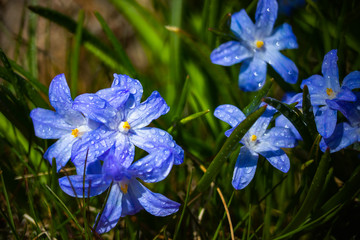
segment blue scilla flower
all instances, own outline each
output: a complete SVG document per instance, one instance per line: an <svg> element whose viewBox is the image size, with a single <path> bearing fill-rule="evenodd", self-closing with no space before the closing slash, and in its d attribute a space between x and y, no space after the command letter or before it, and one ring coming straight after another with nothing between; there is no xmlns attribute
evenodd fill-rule
<svg viewBox="0 0 360 240"><path fill-rule="evenodd" d="M244 145L240 148L240 152L236 162L232 180L233 187L238 190L246 187L250 183L254 176L256 170L259 154L266 158L274 167L285 173L289 170L290 166L289 159L286 154L281 148L291 148L295 146L296 140L293 134L289 128L281 127L274 127L268 130L267 129L275 110L268 108L265 112L254 124L244 136L240 142ZM233 127L224 133L228 137L240 122L242 122L246 117L238 108L232 105L220 105L215 110L214 115L221 120L226 122Z"/></svg>
<svg viewBox="0 0 360 240"><path fill-rule="evenodd" d="M360 72L355 71L347 75L344 79L341 87L339 83L339 76L337 62L337 50L332 50L325 55L322 66L322 72L323 76L319 75L314 75L302 81L301 87L303 88L304 85L308 85L311 102L314 108L314 112L316 125L319 134L325 138L329 138L333 134L337 121L337 110L342 110L334 108L332 103L339 101L354 102L356 98L355 94L351 90L355 88L359 88L360 82Z"/></svg>
<svg viewBox="0 0 360 240"><path fill-rule="evenodd" d="M110 187L110 193L100 219L98 214L97 219L98 223L95 230L99 233L104 233L109 231L115 227L121 216L132 215L143 209L155 216L166 216L174 213L178 211L180 204L171 200L160 194L152 192L141 184L137 179L138 178L145 182L157 182L163 180L171 169L172 153L167 149L158 149L159 153L154 152L130 165L128 167L125 159L132 153L123 151L119 156L115 146L113 146L103 156L104 162L100 171L96 173L84 176L80 175L74 175L67 177L60 178L59 183L62 190L71 196L81 198L85 192L85 197L92 197L100 194ZM85 186L82 182L85 181Z"/></svg>
<svg viewBox="0 0 360 240"><path fill-rule="evenodd" d="M97 123L84 117L81 113L73 109L73 101L71 97L69 88L66 81L64 74L59 74L52 81L49 88L49 101L56 111L39 108L33 109L29 115L32 119L36 136L45 139L58 139L55 143L48 148L43 157L51 163L54 157L56 160L57 168L58 172L68 161L70 159L72 146L86 133L98 127L100 123Z"/></svg>
<svg viewBox="0 0 360 240"><path fill-rule="evenodd" d="M297 80L298 76L298 70L295 64L289 59L280 53L280 50L297 48L298 47L295 35L293 34L291 26L286 23L273 30L274 23L277 17L278 5L276 0L259 0L256 11L255 18L256 22L254 24L244 9L232 15L231 20L231 30L235 35L238 40L227 42L221 45L211 53L210 58L213 63L225 66L230 66L243 61L240 71L239 78L239 88L245 91L255 91L260 89L263 85L265 81L267 68L267 63L273 67L286 82L294 84Z"/></svg>
<svg viewBox="0 0 360 240"><path fill-rule="evenodd" d="M114 80L111 88L101 90L94 94L84 94L77 97L74 101L74 109L80 111L88 118L103 123L101 127L84 135L81 141L75 143L72 152L72 160L77 168L78 173L83 173L84 159L87 159L88 164L93 163L100 156L112 146L115 145L116 149L114 154L117 156L126 156L124 165L129 166L133 160L136 146L150 153L157 152L159 148L166 148L172 153L171 156L175 164L182 164L184 157L184 152L182 148L176 144L170 134L163 130L157 128L147 127L151 122L169 111L169 107L157 91L153 92L146 101L140 103L141 98L143 91L142 86L138 80L133 79L126 75L122 75L114 74Z"/></svg>
<svg viewBox="0 0 360 240"><path fill-rule="evenodd" d="M338 101L340 100L330 102L332 108L337 109L347 118L348 122L344 122L337 124L333 133L329 138L323 138L320 143L320 147L322 151L325 151L328 146L331 152L336 152L356 142L360 142L360 92L355 92L356 98L356 102ZM360 82L359 80L356 88L360 88Z"/></svg>
<svg viewBox="0 0 360 240"><path fill-rule="evenodd" d="M275 121L275 125L281 127L289 128L292 132L297 140L302 140L302 138L300 134L295 127L285 116L281 115L277 117ZM285 93L282 100L284 102L287 104L291 104L297 102L296 108L301 109L302 107L302 100L303 94L301 93L296 93L298 94L292 93Z"/></svg>

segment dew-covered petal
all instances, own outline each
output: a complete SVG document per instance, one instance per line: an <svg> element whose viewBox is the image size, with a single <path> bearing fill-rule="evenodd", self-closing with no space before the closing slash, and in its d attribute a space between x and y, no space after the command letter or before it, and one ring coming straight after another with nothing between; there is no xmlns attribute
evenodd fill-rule
<svg viewBox="0 0 360 240"><path fill-rule="evenodd" d="M348 88L344 86L343 86L340 91L336 96L336 99L339 100L344 101L348 101L352 102L356 100L356 95Z"/></svg>
<svg viewBox="0 0 360 240"><path fill-rule="evenodd" d="M337 125L332 135L328 138L323 138L320 143L320 148L324 153L327 147L329 147L331 153L336 152L340 150L349 146L357 141L359 141L360 129L359 127L353 127L349 124L345 122L344 122Z"/></svg>
<svg viewBox="0 0 360 240"><path fill-rule="evenodd" d="M144 150L149 153L156 151L160 148L165 148L169 149L174 156L174 165L178 165L182 163L184 159L184 151L173 139L171 135L167 132L157 128L153 128L147 127L145 128L137 129L129 132L129 137L131 142L136 146Z"/></svg>
<svg viewBox="0 0 360 240"><path fill-rule="evenodd" d="M337 55L337 50L331 50L325 55L322 66L322 73L326 83L326 88L331 88L334 92L338 92L340 89L339 79L339 75L337 63L338 58Z"/></svg>
<svg viewBox="0 0 360 240"><path fill-rule="evenodd" d="M138 129L146 126L150 124L153 120L158 118L162 115L166 114L170 109L163 98L161 96L159 92L155 91L148 97L148 99L147 100L143 102L137 107L131 111L129 113L127 120L131 127L134 128Z"/></svg>
<svg viewBox="0 0 360 240"><path fill-rule="evenodd" d="M158 216L167 216L174 213L178 211L180 204L167 198L161 194L152 192L141 184L141 183L135 180L130 182L128 189L132 194L139 202L146 211L153 215Z"/></svg>
<svg viewBox="0 0 360 240"><path fill-rule="evenodd" d="M328 100L326 101L328 105L331 109L340 111L348 120L352 126L355 126L360 125L360 93L357 93L357 101L353 102L335 100Z"/></svg>
<svg viewBox="0 0 360 240"><path fill-rule="evenodd" d="M153 152L145 157L137 161L130 166L129 170L134 171L134 175L144 181L149 183L158 182L166 178L170 172L172 168L174 161L174 155L167 149L159 149Z"/></svg>
<svg viewBox="0 0 360 240"><path fill-rule="evenodd" d="M293 49L298 47L297 41L295 36L290 25L286 23L283 24L275 29L273 34L269 37L264 40L265 44L265 46L271 46L278 50L289 49Z"/></svg>
<svg viewBox="0 0 360 240"><path fill-rule="evenodd" d="M125 90L120 87L111 87L113 88L108 88L100 90L95 94L99 96L99 97L107 101L113 108L118 109L123 106L128 99L130 95L130 92L127 90Z"/></svg>
<svg viewBox="0 0 360 240"><path fill-rule="evenodd" d="M240 70L239 79L239 86L241 90L246 91L256 91L258 90L264 85L266 76L266 62L261 59L257 58L253 58L251 59L245 60L241 66Z"/></svg>
<svg viewBox="0 0 360 240"><path fill-rule="evenodd" d="M114 183L111 188L110 193L103 211L98 222L98 224L95 229L97 233L101 234L109 231L113 228L115 227L121 216L122 210L122 205L123 191L122 193L121 188L118 183ZM100 213L99 213L96 218L95 223L99 217Z"/></svg>
<svg viewBox="0 0 360 240"><path fill-rule="evenodd" d="M317 129L320 135L326 138L330 137L332 134L335 128L337 120L337 111L331 109L327 106L323 106L318 109L315 113L315 121Z"/></svg>
<svg viewBox="0 0 360 240"><path fill-rule="evenodd" d="M355 89L360 88L360 71L354 71L350 73L344 78L344 79L341 86L346 87L352 90Z"/></svg>
<svg viewBox="0 0 360 240"><path fill-rule="evenodd" d="M291 84L295 84L297 82L298 76L298 70L294 62L282 54L277 50L275 48L269 47L268 48L264 54L263 59L272 66L277 73L287 82Z"/></svg>
<svg viewBox="0 0 360 240"><path fill-rule="evenodd" d="M133 215L143 209L142 205L140 203L137 198L133 195L132 191L127 191L127 193L125 194L123 194L122 203L122 210L121 217L123 217L129 215ZM136 180L131 180L134 181L138 181Z"/></svg>
<svg viewBox="0 0 360 240"><path fill-rule="evenodd" d="M326 105L325 100L329 98L328 97L326 93L326 87L327 89L326 83L323 77L319 75L312 75L312 76L302 81L301 86L302 89L306 84L308 88L311 100L311 104L314 106L319 105Z"/></svg>
<svg viewBox="0 0 360 240"><path fill-rule="evenodd" d="M136 79L134 79L126 75L120 74L114 74L114 79L111 87L113 88L116 87L120 87L118 88L128 91L131 95L135 96L134 97L135 106L138 106L140 103L141 98L143 93L143 89L141 83Z"/></svg>
<svg viewBox="0 0 360 240"><path fill-rule="evenodd" d="M223 121L229 124L230 126L235 127L247 117L242 113L242 111L235 106L233 105L228 104L224 104L217 107L214 112L214 116Z"/></svg>
<svg viewBox="0 0 360 240"><path fill-rule="evenodd" d="M275 126L287 128L291 130L297 140L302 140L302 138L300 134L294 126L287 118L282 115L281 115L277 117L275 121Z"/></svg>
<svg viewBox="0 0 360 240"><path fill-rule="evenodd" d="M211 52L210 58L212 63L224 66L230 66L239 63L245 59L251 57L252 57L253 53L247 48L237 41L230 41L220 45L220 46Z"/></svg>
<svg viewBox="0 0 360 240"><path fill-rule="evenodd" d="M117 111L114 107L113 107L105 100L100 97L96 94L82 94L75 98L73 105L73 108L81 112L87 117L93 120L103 123L108 123L113 121L116 115Z"/></svg>
<svg viewBox="0 0 360 240"><path fill-rule="evenodd" d="M279 149L275 151L263 151L259 152L259 154L265 157L271 164L273 166L279 170L285 173L290 169L290 162L288 157L285 152L281 149Z"/></svg>
<svg viewBox="0 0 360 240"><path fill-rule="evenodd" d="M244 9L243 9L238 12L231 15L231 24L230 28L233 33L235 34L235 36L239 38L247 41L251 41L251 42L256 40L254 36L255 34L255 26L251 19L248 15Z"/></svg>
<svg viewBox="0 0 360 240"><path fill-rule="evenodd" d="M265 37L270 35L273 29L273 27L277 17L278 7L277 1L275 0L259 0L258 2L256 11L255 16L255 20L256 30L259 37Z"/></svg>
<svg viewBox="0 0 360 240"><path fill-rule="evenodd" d="M104 126L97 129L86 133L81 137L80 141L76 141L73 147L71 154L72 161L76 167L78 173L83 175L85 159L87 160L87 165L93 162L114 144L117 136L119 133L115 131L110 130Z"/></svg>
<svg viewBox="0 0 360 240"><path fill-rule="evenodd" d="M53 106L57 113L63 116L66 115L69 110L71 110L72 106L72 102L73 102L71 97L70 90L66 81L65 75L64 74L60 74L56 76L55 76L51 83L50 82L49 91L49 100L52 106Z"/></svg>
<svg viewBox="0 0 360 240"><path fill-rule="evenodd" d="M75 127L66 122L62 116L55 112L50 110L40 108L36 108L31 111L30 116L32 119L36 136L40 138L47 139L57 139L63 136L63 135L70 134L72 129L76 128Z"/></svg>
<svg viewBox="0 0 360 240"><path fill-rule="evenodd" d="M111 182L105 179L102 174L92 174L84 176L80 175L76 175L66 176L59 179L59 184L62 190L67 194L73 197L83 198L83 193L85 193L85 197L91 197L96 196L104 192L109 186Z"/></svg>
<svg viewBox="0 0 360 240"><path fill-rule="evenodd" d="M70 158L71 154L71 151L73 144L78 140L75 138L70 134L67 135L65 135L58 140L52 145L48 148L44 155L44 158L48 160L51 164L52 163L52 159L55 158L56 159L57 171L58 171L63 167L64 167Z"/></svg>
<svg viewBox="0 0 360 240"><path fill-rule="evenodd" d="M257 136L257 138L261 137L265 132L272 118L272 115L262 115L253 125L249 130L248 133L249 136L253 135Z"/></svg>
<svg viewBox="0 0 360 240"><path fill-rule="evenodd" d="M265 141L279 148L292 148L296 146L296 140L294 135L290 129L289 128L281 127L273 127L265 133L261 139L262 142ZM261 151L260 148L259 151Z"/></svg>
<svg viewBox="0 0 360 240"><path fill-rule="evenodd" d="M244 188L250 183L253 178L254 177L257 165L258 158L258 154L255 153L250 151L247 147L244 146L240 148L240 152L236 162L232 180L232 184L235 189L239 190Z"/></svg>

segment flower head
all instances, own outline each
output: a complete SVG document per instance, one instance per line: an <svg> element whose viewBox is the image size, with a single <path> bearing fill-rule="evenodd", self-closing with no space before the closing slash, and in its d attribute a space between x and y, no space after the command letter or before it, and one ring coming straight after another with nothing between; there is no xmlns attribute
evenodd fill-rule
<svg viewBox="0 0 360 240"><path fill-rule="evenodd" d="M38 137L45 139L59 139L55 143L48 148L44 155L45 160L46 158L51 164L53 159L55 157L58 171L70 160L72 145L82 138L82 136L99 125L96 121L89 120L86 118L79 112L73 109L73 101L70 94L70 90L67 84L64 74L59 74L52 81L49 88L49 99L56 112L50 110L39 108L33 109L30 114L34 125L35 135Z"/></svg>
<svg viewBox="0 0 360 240"><path fill-rule="evenodd" d="M145 182L157 182L163 180L168 174L171 169L173 160L171 151L168 149L159 149L129 166L121 159L126 159L130 152L123 152L119 156L114 144L102 157L104 160L101 171L93 174L81 175L74 175L67 177L59 178L59 184L63 191L74 197L83 197L83 191L86 197L92 197L103 193L106 189L110 188L110 193L102 214L97 216L98 223L95 230L99 233L104 233L109 231L115 227L121 216L132 215L143 209L156 216L166 216L174 213L178 211L180 204L169 199L158 193L153 193L139 182L136 178L138 178Z"/></svg>
<svg viewBox="0 0 360 240"><path fill-rule="evenodd" d="M258 90L263 86L266 77L267 63L273 67L286 82L292 83L296 83L298 76L298 70L295 64L289 59L280 53L280 50L297 48L297 43L296 38L292 31L291 26L286 23L273 30L274 23L277 17L278 5L276 0L259 0L256 11L254 24L244 9L232 15L230 28L238 40L230 41L221 45L211 53L210 58L213 63L225 66L230 66L244 61L241 67L239 77L239 88L245 91L254 91Z"/></svg>
<svg viewBox="0 0 360 240"><path fill-rule="evenodd" d="M291 148L295 146L296 140L293 134L289 128L279 127L274 127L268 130L267 129L275 110L270 108L260 117L244 136L240 142L244 145L240 148L240 152L236 162L232 180L232 184L235 189L243 189L250 183L254 176L256 170L259 154L266 158L273 166L283 172L287 172L290 167L289 159L285 153L281 148ZM226 122L231 125L231 129L225 132L225 136L229 136L236 127L241 122L245 119L245 115L236 107L232 105L221 105L215 109L214 115L221 120Z"/></svg>
<svg viewBox="0 0 360 240"><path fill-rule="evenodd" d="M337 62L337 50L332 50L325 55L322 66L322 72L323 76L319 75L314 75L302 81L301 87L308 85L311 102L314 108L315 121L319 134L325 138L329 138L334 132L337 121L337 110L341 111L341 107L336 107L336 102L341 101L350 102L354 102L356 98L355 94L350 90L360 87L360 72L355 71L347 75L344 79L341 87L339 83L339 76Z"/></svg>

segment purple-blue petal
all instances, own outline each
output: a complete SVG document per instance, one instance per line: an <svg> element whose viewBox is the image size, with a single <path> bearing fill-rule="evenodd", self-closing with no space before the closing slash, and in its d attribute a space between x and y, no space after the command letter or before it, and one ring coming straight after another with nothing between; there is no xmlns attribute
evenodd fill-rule
<svg viewBox="0 0 360 240"><path fill-rule="evenodd" d="M266 77L266 62L261 59L257 58L253 58L251 59L245 60L242 64L240 69L239 80L239 86L241 90L246 91L256 91L258 90L264 85Z"/></svg>
<svg viewBox="0 0 360 240"><path fill-rule="evenodd" d="M261 137L261 141L266 141L275 146L279 148L292 148L296 146L296 140L294 135L292 132L289 128L281 127L274 127L269 130Z"/></svg>
<svg viewBox="0 0 360 240"><path fill-rule="evenodd" d="M270 35L273 29L273 27L277 17L278 7L277 1L275 0L259 0L258 2L256 11L255 16L255 22L257 34L260 37L265 37Z"/></svg>
<svg viewBox="0 0 360 240"><path fill-rule="evenodd" d="M302 140L302 138L300 134L294 126L287 118L282 115L278 116L275 121L275 126L289 128L292 132L297 140Z"/></svg>
<svg viewBox="0 0 360 240"><path fill-rule="evenodd" d="M340 91L336 96L336 99L339 100L344 101L348 101L352 102L356 100L356 95L347 87L343 86Z"/></svg>
<svg viewBox="0 0 360 240"><path fill-rule="evenodd" d="M352 126L355 126L360 125L360 93L355 93L356 97L357 95L357 100L354 102L340 101L335 99L333 100L328 100L327 103L330 108L336 110L340 111L348 120Z"/></svg>
<svg viewBox="0 0 360 240"><path fill-rule="evenodd" d="M269 37L264 40L265 46L271 46L278 50L299 48L298 47L296 37L294 34L290 25L286 23L283 24L275 29L273 34Z"/></svg>
<svg viewBox="0 0 360 240"><path fill-rule="evenodd" d="M167 198L161 194L152 192L141 184L141 183L135 180L130 182L128 189L132 194L139 202L144 209L151 214L157 216L167 216L174 213L178 211L180 204Z"/></svg>
<svg viewBox="0 0 360 240"><path fill-rule="evenodd" d="M331 109L327 106L323 106L318 109L315 113L315 121L317 129L320 135L326 138L330 137L332 134L335 128L337 120L337 111Z"/></svg>
<svg viewBox="0 0 360 240"><path fill-rule="evenodd" d="M144 181L149 183L158 182L166 178L170 172L172 168L174 161L174 155L167 149L158 149L158 150L137 161L130 166L129 170L134 172L134 175Z"/></svg>
<svg viewBox="0 0 360 240"><path fill-rule="evenodd" d="M319 75L313 75L307 79L303 80L301 84L301 88L303 88L305 84L306 85L307 85L309 92L311 100L311 104L314 106L319 105L326 105L325 100L328 99L328 95L326 93L326 87L327 89L326 83L323 77Z"/></svg>
<svg viewBox="0 0 360 240"><path fill-rule="evenodd" d="M265 157L271 164L273 166L279 170L285 173L290 169L290 162L288 157L285 152L281 149L279 149L275 151L263 151L259 152L259 154Z"/></svg>
<svg viewBox="0 0 360 240"><path fill-rule="evenodd" d="M235 35L237 37L240 39L248 41L254 41L256 40L254 36L255 30L255 26L251 19L248 15L244 9L243 9L238 12L231 15L231 24L230 28L231 30Z"/></svg>
<svg viewBox="0 0 360 240"><path fill-rule="evenodd" d="M323 152L325 152L326 148L329 147L331 153L336 152L342 149L347 147L352 144L358 141L359 141L360 128L358 127L353 127L349 124L345 122L344 122L337 125L332 135L328 138L323 138L320 143L320 147Z"/></svg>
<svg viewBox="0 0 360 240"><path fill-rule="evenodd" d="M140 203L137 198L133 195L132 191L129 191L125 194L123 194L122 203L122 212L121 217L123 217L129 215L133 215L143 209L142 205ZM134 180L132 181L136 181L138 180ZM129 187L131 187L130 185Z"/></svg>
<svg viewBox="0 0 360 240"><path fill-rule="evenodd" d="M270 64L279 75L287 82L291 84L295 84L297 82L298 76L298 70L294 62L282 54L276 49L270 46L265 52L263 58L266 62Z"/></svg>
<svg viewBox="0 0 360 240"><path fill-rule="evenodd" d="M354 71L350 73L343 79L342 86L351 89L351 90L354 89L360 88L360 71Z"/></svg>
<svg viewBox="0 0 360 240"><path fill-rule="evenodd" d="M48 148L44 155L44 158L48 160L51 164L52 163L52 159L55 158L56 159L57 171L58 171L63 167L64 167L70 158L71 156L71 152L73 144L79 139L73 138L75 137L70 134L66 135L65 135L58 140L52 145Z"/></svg>
<svg viewBox="0 0 360 240"><path fill-rule="evenodd" d="M247 134L244 136L248 135L250 136L252 135L256 135L254 136L260 137L264 134L272 118L272 115L262 115L253 125L249 130Z"/></svg>
<svg viewBox="0 0 360 240"><path fill-rule="evenodd" d="M223 121L227 123L232 127L235 127L247 117L242 113L242 111L235 106L229 104L225 104L217 107L214 112L214 116Z"/></svg>
<svg viewBox="0 0 360 240"><path fill-rule="evenodd" d="M220 45L220 46L211 52L210 58L212 63L224 66L230 66L239 63L245 59L253 56L253 54L249 49L244 46L238 41L230 41Z"/></svg>
<svg viewBox="0 0 360 240"><path fill-rule="evenodd" d="M235 189L239 190L244 188L250 183L253 178L254 177L257 165L258 158L258 154L255 153L250 151L247 147L244 146L240 148L240 152L236 162L232 180L232 184Z"/></svg>
<svg viewBox="0 0 360 240"><path fill-rule="evenodd" d="M130 94L134 96L135 107L136 105L137 107L140 103L141 98L143 93L143 89L141 83L136 79L134 79L126 75L118 74L114 74L114 79L111 87L113 88L115 87L119 87L120 89L127 90Z"/></svg>
<svg viewBox="0 0 360 240"><path fill-rule="evenodd" d="M111 182L105 179L102 174L91 174L85 176L85 180L83 175L76 175L66 176L59 179L59 184L62 190L70 196L75 197L82 198L84 192L86 198L96 196L104 192L109 186Z"/></svg>
<svg viewBox="0 0 360 240"><path fill-rule="evenodd" d="M322 72L326 85L327 88L331 88L334 92L338 92L340 89L339 79L339 75L337 63L338 58L337 55L337 50L331 50L325 55L322 66Z"/></svg>
<svg viewBox="0 0 360 240"><path fill-rule="evenodd" d="M122 212L122 203L123 193L121 190L121 188L118 183L114 183L111 188L110 193L105 206L99 220L95 230L96 230L96 232L100 234L105 233L109 231L113 228L115 227L121 216ZM94 221L96 222L99 217L100 212Z"/></svg>
<svg viewBox="0 0 360 240"><path fill-rule="evenodd" d="M163 98L161 96L159 92L155 91L148 97L148 99L147 100L143 102L137 107L130 111L127 120L131 127L134 128L138 129L146 126L150 124L153 120L158 118L162 115L166 114L170 109Z"/></svg>
<svg viewBox="0 0 360 240"><path fill-rule="evenodd" d="M57 112L59 114L63 116L66 115L69 110L71 110L73 101L71 97L70 90L66 81L65 76L64 74L60 74L56 76L55 76L51 83L50 82L49 91L49 100L51 104Z"/></svg>
<svg viewBox="0 0 360 240"><path fill-rule="evenodd" d="M145 127L147 128L137 129L129 132L129 137L131 142L136 146L144 150L149 153L156 151L160 148L165 148L171 151L174 156L174 164L178 165L182 163L184 159L184 150L178 145L176 143L168 132L157 128L153 128Z"/></svg>
<svg viewBox="0 0 360 240"><path fill-rule="evenodd" d="M99 96L99 97L107 101L113 108L118 109L123 106L128 99L130 95L130 92L127 90L125 90L120 87L111 87L113 88L108 88L100 90L95 94Z"/></svg>

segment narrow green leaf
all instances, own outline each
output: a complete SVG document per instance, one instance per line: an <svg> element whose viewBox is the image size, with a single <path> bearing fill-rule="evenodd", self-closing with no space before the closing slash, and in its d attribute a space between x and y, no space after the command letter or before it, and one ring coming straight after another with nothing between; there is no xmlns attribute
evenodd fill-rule
<svg viewBox="0 0 360 240"><path fill-rule="evenodd" d="M302 109L304 121L308 127L310 134L312 135L312 139L315 139L317 134L317 130L314 117L313 108L311 104L311 101L308 88L307 85L304 85L303 90L303 96Z"/></svg>
<svg viewBox="0 0 360 240"><path fill-rule="evenodd" d="M204 111L192 114L184 118L179 121L180 124L183 125L206 114L209 112L210 112L210 110L206 110Z"/></svg>
<svg viewBox="0 0 360 240"><path fill-rule="evenodd" d="M245 120L240 123L226 141L218 153L213 160L205 173L198 183L196 189L199 192L203 192L209 187L211 182L215 179L216 176L219 172L227 157L243 137L246 133L260 116L265 112L267 106L264 106L259 109L253 113L248 116Z"/></svg>
<svg viewBox="0 0 360 240"><path fill-rule="evenodd" d="M244 108L243 113L247 116L256 110L260 104L262 100L262 99L266 97L272 85L273 81L273 79L268 79L265 83L263 87L257 92L257 94L248 105Z"/></svg>
<svg viewBox="0 0 360 240"><path fill-rule="evenodd" d="M70 72L71 92L72 98L74 98L77 96L78 86L78 81L79 61L80 49L82 36L83 26L85 16L83 10L80 10L78 16L78 21L73 45L74 45L71 53L70 68Z"/></svg>
<svg viewBox="0 0 360 240"><path fill-rule="evenodd" d="M177 121L181 116L183 112L185 107L186 101L188 98L189 93L190 89L190 80L189 76L187 76L184 83L182 91L180 96L179 101L176 102L176 107L175 112L173 116L174 116L173 121Z"/></svg>

